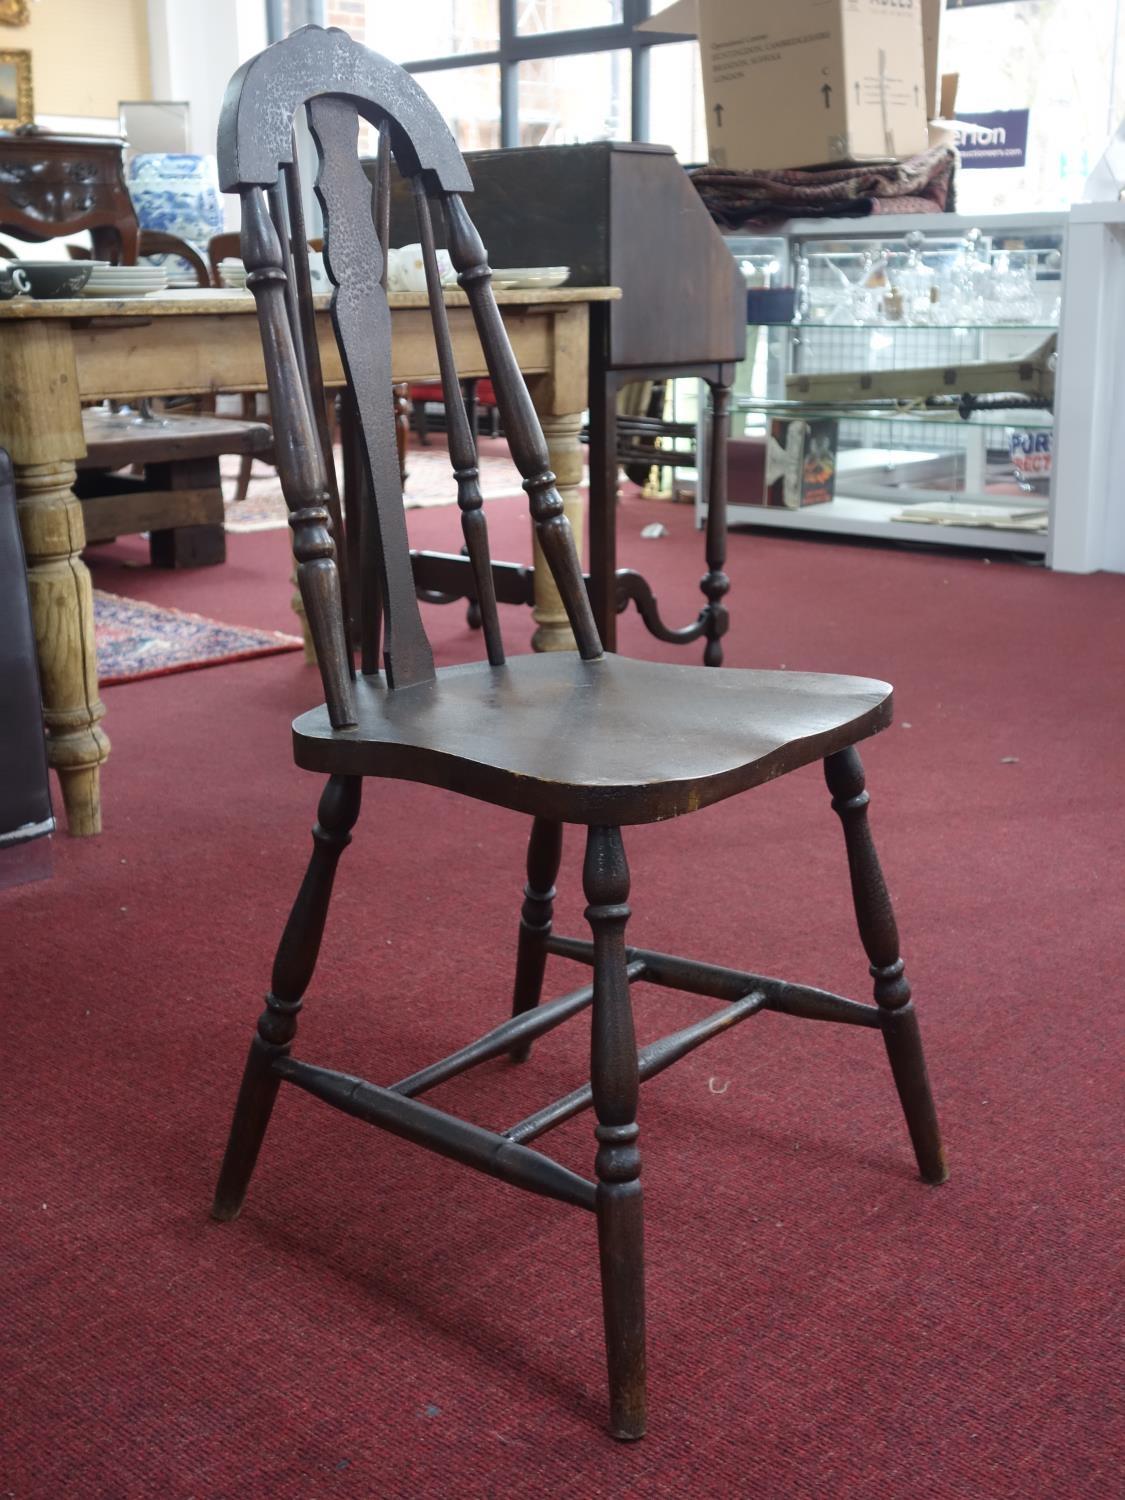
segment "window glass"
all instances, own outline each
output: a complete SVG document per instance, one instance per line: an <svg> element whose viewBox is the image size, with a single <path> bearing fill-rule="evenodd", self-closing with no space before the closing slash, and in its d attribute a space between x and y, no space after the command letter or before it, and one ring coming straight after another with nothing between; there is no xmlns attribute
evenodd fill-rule
<svg viewBox="0 0 1125 1500"><path fill-rule="evenodd" d="M708 160L708 152L702 78L698 44L692 41L654 46L649 50L650 84L650 116L648 137L651 142L673 146L684 165L703 163Z"/></svg>
<svg viewBox="0 0 1125 1500"><path fill-rule="evenodd" d="M1081 199L1085 180L1099 158L1125 104L1125 87L1114 87L1113 49L1119 40L1118 10L1125 25L1124 0L1011 0L1002 4L978 4L947 10L942 27L941 71L959 74L957 111L975 113L1026 108L1030 110L1026 167L961 171L958 181L958 209L965 213L999 210L1062 209Z"/></svg>
<svg viewBox="0 0 1125 1500"><path fill-rule="evenodd" d="M627 140L631 135L631 54L623 49L608 52L541 59L521 63L518 68L518 108L520 144L533 146L565 144L606 139Z"/></svg>
<svg viewBox="0 0 1125 1500"><path fill-rule="evenodd" d="M399 63L471 53L496 50L499 44L499 0L407 0L366 0L366 46ZM326 19L331 20L332 0L328 0Z"/></svg>
<svg viewBox="0 0 1125 1500"><path fill-rule="evenodd" d="M622 0L516 0L516 29L519 34L538 34L620 23L623 19Z"/></svg>
<svg viewBox="0 0 1125 1500"><path fill-rule="evenodd" d="M433 100L449 125L461 150L492 149L500 147L500 69L498 65L482 65L423 72L416 75L416 81Z"/></svg>

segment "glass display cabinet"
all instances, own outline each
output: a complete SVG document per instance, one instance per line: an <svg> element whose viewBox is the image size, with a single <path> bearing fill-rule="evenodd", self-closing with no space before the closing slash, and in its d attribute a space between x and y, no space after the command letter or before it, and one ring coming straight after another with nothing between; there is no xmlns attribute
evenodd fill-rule
<svg viewBox="0 0 1125 1500"><path fill-rule="evenodd" d="M736 385L731 423L730 522L1022 552L1074 571L1125 566L1125 517L1104 458L1123 415L1113 312L1125 316L1125 208L1090 204L1065 213L965 217L942 215L792 222L784 236L730 235L727 241L746 278L751 313L761 308ZM755 301L759 288L773 289L774 309ZM788 286L790 308L778 297Z"/></svg>

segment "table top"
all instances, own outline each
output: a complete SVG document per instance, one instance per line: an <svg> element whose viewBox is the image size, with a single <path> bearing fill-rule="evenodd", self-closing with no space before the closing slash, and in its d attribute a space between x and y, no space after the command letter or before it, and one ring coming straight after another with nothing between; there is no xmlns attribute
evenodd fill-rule
<svg viewBox="0 0 1125 1500"><path fill-rule="evenodd" d="M198 314L247 313L255 311L252 293L241 289L186 288L133 297L89 297L42 299L22 296L0 302L0 321L55 319L85 320L112 317L156 317ZM499 306L544 306L619 300L621 292L617 287L564 287L548 290L498 290L494 293ZM391 310L428 307L427 293L391 293L388 297ZM466 294L457 288L447 288L444 300L448 307L468 306ZM331 293L322 293L313 298L317 310L329 309Z"/></svg>

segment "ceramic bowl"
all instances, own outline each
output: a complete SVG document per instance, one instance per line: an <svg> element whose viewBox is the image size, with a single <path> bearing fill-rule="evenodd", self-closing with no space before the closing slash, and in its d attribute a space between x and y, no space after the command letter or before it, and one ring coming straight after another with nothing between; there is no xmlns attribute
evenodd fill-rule
<svg viewBox="0 0 1125 1500"><path fill-rule="evenodd" d="M17 268L12 268L4 262L0 262L0 300L8 300L18 295L25 294L31 290L25 274Z"/></svg>
<svg viewBox="0 0 1125 1500"><path fill-rule="evenodd" d="M28 281L32 296L39 298L59 298L77 296L90 278L94 263L70 261L31 261L21 260L10 262L12 269L22 271Z"/></svg>

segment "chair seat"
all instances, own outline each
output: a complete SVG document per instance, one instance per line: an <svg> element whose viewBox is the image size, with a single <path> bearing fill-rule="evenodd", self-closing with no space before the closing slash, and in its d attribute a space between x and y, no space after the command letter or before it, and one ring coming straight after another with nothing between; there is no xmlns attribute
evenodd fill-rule
<svg viewBox="0 0 1125 1500"><path fill-rule="evenodd" d="M590 663L571 653L513 657L502 667L474 663L442 669L431 683L389 693L378 678L359 678L356 683L358 725L334 732L323 705L299 717L293 725L295 760L304 769L331 774L391 777L430 784L555 821L615 825L657 821L693 811L846 747L885 728L892 718L892 688L885 682L839 675L732 669L713 670L636 660L611 654Z"/></svg>

